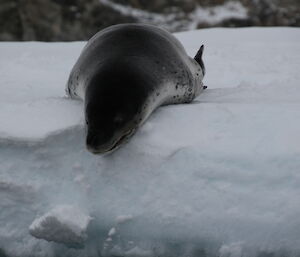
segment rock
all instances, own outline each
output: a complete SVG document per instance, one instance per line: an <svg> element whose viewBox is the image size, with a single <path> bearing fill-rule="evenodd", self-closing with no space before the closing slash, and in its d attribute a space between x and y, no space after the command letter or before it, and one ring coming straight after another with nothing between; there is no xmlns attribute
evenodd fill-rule
<svg viewBox="0 0 300 257"><path fill-rule="evenodd" d="M86 40L100 30L110 25L125 22L132 22L136 21L134 18L120 14L119 12L101 4L98 0L76 0L72 1L26 0L21 0L17 1L11 0L3 0L5 4L1 4L0 11L0 40L25 40L56 41Z"/></svg>
<svg viewBox="0 0 300 257"><path fill-rule="evenodd" d="M194 0L187 0L183 1L175 0L154 0L150 1L146 0L113 0L113 2L118 3L124 5L128 5L134 8L139 9L160 13L167 13L170 11L174 10L174 8L184 12L191 12L196 6L196 1Z"/></svg>
<svg viewBox="0 0 300 257"><path fill-rule="evenodd" d="M199 6L204 7L208 7L220 5L237 0L188 0L184 1L176 0L152 0L154 1L143 0L73 0L2 0L0 7L0 40L4 40L17 41L21 40L60 41L86 40L100 30L108 26L119 23L132 22L148 22L164 27L173 32L186 30L191 28L191 24L195 23L193 12ZM216 23L212 23L204 20L195 27L202 28L218 26L233 27L256 26L300 26L300 0L239 0L248 10L248 17L242 18L228 18ZM113 7L114 3L144 11L136 15L136 12L122 12ZM156 18L150 19L154 13Z"/></svg>

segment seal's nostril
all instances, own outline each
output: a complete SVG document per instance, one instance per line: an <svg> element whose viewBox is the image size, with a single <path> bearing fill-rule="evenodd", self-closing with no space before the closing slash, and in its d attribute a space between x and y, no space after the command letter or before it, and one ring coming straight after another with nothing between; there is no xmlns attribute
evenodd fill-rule
<svg viewBox="0 0 300 257"><path fill-rule="evenodd" d="M92 134L88 134L86 138L86 142L87 146L90 146L92 144L93 140L93 136L90 135Z"/></svg>
<svg viewBox="0 0 300 257"><path fill-rule="evenodd" d="M88 133L86 137L86 146L89 150L89 151L93 152L93 148L94 150L98 145L98 140L97 136L93 133Z"/></svg>

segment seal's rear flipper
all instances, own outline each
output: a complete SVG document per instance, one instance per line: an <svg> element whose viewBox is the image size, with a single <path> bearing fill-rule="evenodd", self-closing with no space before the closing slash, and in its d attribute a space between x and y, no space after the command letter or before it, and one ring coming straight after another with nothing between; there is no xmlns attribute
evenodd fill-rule
<svg viewBox="0 0 300 257"><path fill-rule="evenodd" d="M203 53L204 49L204 45L201 45L201 46L194 58L200 66L202 69L203 77L205 74L205 68L202 58Z"/></svg>
<svg viewBox="0 0 300 257"><path fill-rule="evenodd" d="M194 58L198 63L201 61L202 61L202 57L204 49L204 45L201 45L201 46Z"/></svg>

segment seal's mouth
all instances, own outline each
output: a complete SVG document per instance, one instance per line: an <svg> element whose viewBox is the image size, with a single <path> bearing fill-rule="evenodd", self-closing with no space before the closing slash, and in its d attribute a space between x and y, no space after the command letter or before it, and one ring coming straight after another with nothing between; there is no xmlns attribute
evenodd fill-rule
<svg viewBox="0 0 300 257"><path fill-rule="evenodd" d="M124 134L118 139L117 139L113 145L107 152L111 152L115 150L117 148L123 143L134 133L134 129L132 129L130 130Z"/></svg>
<svg viewBox="0 0 300 257"><path fill-rule="evenodd" d="M135 129L131 129L118 138L113 144L110 148L106 149L100 149L102 150L88 148L88 150L94 154L108 154L112 152L118 148L122 144L135 132Z"/></svg>

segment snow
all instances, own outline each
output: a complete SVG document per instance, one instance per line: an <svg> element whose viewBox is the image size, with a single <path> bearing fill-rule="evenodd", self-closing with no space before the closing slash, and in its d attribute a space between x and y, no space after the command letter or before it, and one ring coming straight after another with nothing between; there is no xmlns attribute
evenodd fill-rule
<svg viewBox="0 0 300 257"><path fill-rule="evenodd" d="M201 44L205 44L204 61L208 70L204 82L209 88L191 104L166 106L158 109L130 141L112 155L95 156L86 151L84 144L83 111L83 102L66 99L64 89L68 75L85 42L65 43L0 43L0 231L0 249L8 256L150 256L217 256L226 257L285 256L292 257L300 255L300 114L299 110L300 98L300 28L248 28L244 29L209 29L176 34L192 57ZM81 249L75 243L78 235Z"/></svg>
<svg viewBox="0 0 300 257"><path fill-rule="evenodd" d="M229 1L221 5L219 5L211 7L204 7L198 6L191 16L192 16L192 21L191 25L193 25L189 28L195 29L199 23L207 23L213 25L223 21L224 20L232 18L241 19L246 19L248 16L248 12L246 8L239 2L233 1Z"/></svg>
<svg viewBox="0 0 300 257"><path fill-rule="evenodd" d="M118 216L116 219L117 223L120 224L128 222L132 220L133 219L132 215L120 215L122 216Z"/></svg>
<svg viewBox="0 0 300 257"><path fill-rule="evenodd" d="M70 43L66 48L66 44L56 43L57 44L37 43L22 43L20 48L20 43L1 43L0 76L1 74L0 115L1 124L0 129L0 138L40 139L44 137L51 131L61 130L78 124L82 118L82 108L80 103L63 98L65 94L62 88L66 81L70 68L74 63L83 45L83 43ZM64 54L56 54L61 51Z"/></svg>
<svg viewBox="0 0 300 257"><path fill-rule="evenodd" d="M111 228L108 233L108 236L111 237L115 235L116 233L116 229L115 228Z"/></svg>
<svg viewBox="0 0 300 257"><path fill-rule="evenodd" d="M56 207L41 217L35 219L28 229L31 235L39 239L44 239L48 241L53 241L59 243L63 243L68 245L79 246L83 244L87 237L86 232L91 218L87 215L81 210L73 206L67 205L56 206Z"/></svg>

